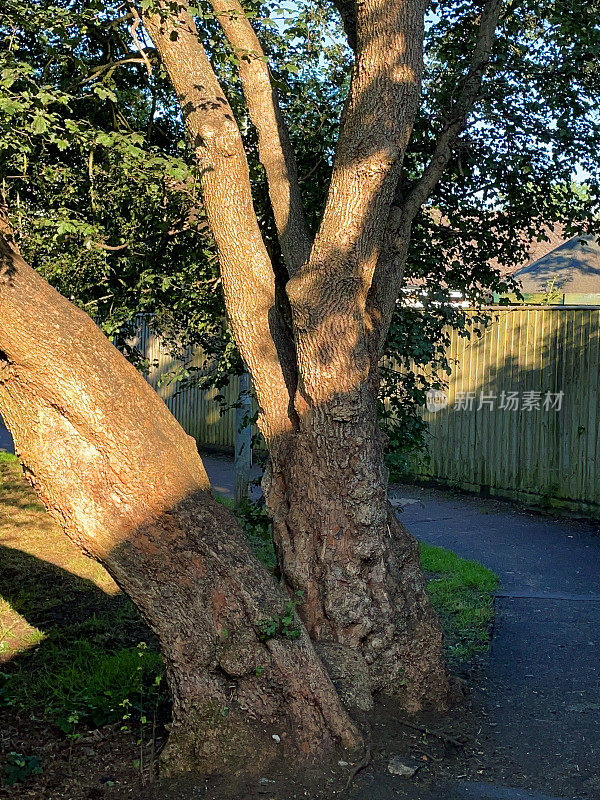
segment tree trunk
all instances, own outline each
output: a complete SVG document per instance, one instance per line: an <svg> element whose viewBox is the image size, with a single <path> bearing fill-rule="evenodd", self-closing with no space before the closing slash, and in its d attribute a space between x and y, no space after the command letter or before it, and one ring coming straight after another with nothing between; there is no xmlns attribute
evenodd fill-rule
<svg viewBox="0 0 600 800"><path fill-rule="evenodd" d="M387 480L376 416L376 367L385 325L366 304L376 267L387 244L386 223L420 95L424 4L421 0L386 3L368 0L356 5L357 57L345 110L324 215L308 259L287 261L290 278L286 290L292 318L285 323L276 303L274 274L256 219L243 144L235 118L212 69L184 2L176 13L145 17L145 22L176 91L201 171L201 184L207 216L217 246L229 319L240 351L250 371L260 408L258 422L268 446L272 468L263 485L274 523L282 575L290 588L306 592L302 613L309 630L338 685L355 683L346 701L364 708L370 704L371 687L401 695L407 709L447 707L449 683L443 666L440 625L427 600L415 542L388 512L386 496ZM259 118L267 96L274 98L257 63L239 70L246 94L261 90L261 98L247 97L250 115ZM263 153L274 147L277 110L256 122ZM270 186L283 177L292 181L292 171L275 168L285 163L284 148L266 167ZM246 23L236 19L221 23L234 50L246 30ZM354 674L362 675L360 692Z"/></svg>
<svg viewBox="0 0 600 800"><path fill-rule="evenodd" d="M167 774L196 768L206 774L262 774L276 758L297 765L313 759L338 761L340 751L360 747L361 737L347 715L300 622L294 639L285 636L278 622L286 610L286 596L252 554L233 516L215 501L193 439L187 436L141 375L112 346L90 319L57 293L0 239L0 411L11 431L28 476L48 508L69 535L86 553L100 561L134 602L159 638L173 700L173 728L161 761ZM269 639L260 620L272 620L276 633Z"/></svg>
<svg viewBox="0 0 600 800"><path fill-rule="evenodd" d="M305 625L347 706L369 709L372 691L380 690L397 697L404 708L411 712L426 708L447 709L451 701L450 686L443 661L441 625L427 598L417 542L397 519L387 500L387 472L383 459L383 444L377 421L375 397L370 387L366 383L350 397L340 398L304 411L301 417L300 429L284 460L273 461L263 484L273 517L276 545L285 581L293 591L304 589L305 599L301 612Z"/></svg>

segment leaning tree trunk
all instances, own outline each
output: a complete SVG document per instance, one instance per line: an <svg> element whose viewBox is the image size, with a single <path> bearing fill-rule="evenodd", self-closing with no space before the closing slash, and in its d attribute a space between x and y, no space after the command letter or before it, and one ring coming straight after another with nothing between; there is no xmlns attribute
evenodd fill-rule
<svg viewBox="0 0 600 800"><path fill-rule="evenodd" d="M299 765L310 759L338 759L340 750L360 747L360 736L349 719L301 624L295 640L278 634L265 640L260 620L276 621L285 613L286 597L252 554L233 516L215 501L193 439L187 436L152 389L85 315L57 293L0 239L0 410L14 438L16 450L35 489L72 540L104 566L134 602L159 638L173 700L173 727L162 760L166 773L196 768L206 774L261 774L275 758Z"/></svg>

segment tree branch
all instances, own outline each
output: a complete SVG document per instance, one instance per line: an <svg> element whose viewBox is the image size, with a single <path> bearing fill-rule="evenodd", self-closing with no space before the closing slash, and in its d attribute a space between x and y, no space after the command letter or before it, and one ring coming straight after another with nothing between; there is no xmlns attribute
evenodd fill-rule
<svg viewBox="0 0 600 800"><path fill-rule="evenodd" d="M356 31L356 17L355 6L353 0L332 0L333 4L340 14L349 45L353 51L356 51L357 40Z"/></svg>
<svg viewBox="0 0 600 800"><path fill-rule="evenodd" d="M311 270L331 275L333 281L342 276L360 286L363 302L370 285L386 228L389 212L420 97L423 58L424 0L396 0L384 3L379 0L366 0L354 4L356 23L356 57L349 96L344 111L328 197L321 225L315 240L311 261Z"/></svg>
<svg viewBox="0 0 600 800"><path fill-rule="evenodd" d="M286 285L290 301L303 394L314 405L325 404L335 397L353 398L369 378L370 362L368 347L371 321L366 311L367 297L378 258L385 241L386 223L420 98L423 51L425 0L356 0L356 57L348 99L344 110L326 206L309 261Z"/></svg>
<svg viewBox="0 0 600 800"><path fill-rule="evenodd" d="M147 69L148 76L152 75L152 66L138 37L137 30L142 21L136 8L132 4L130 7L130 11L133 17L133 21L129 29L131 37L145 64Z"/></svg>
<svg viewBox="0 0 600 800"><path fill-rule="evenodd" d="M172 14L170 4L164 1L158 14L144 15L144 25L154 42L180 102L186 127L200 168L200 183L208 222L216 243L228 313L240 351L251 373L261 410L259 423L267 441L287 432L292 428L289 412L290 395L294 393L293 378L284 373L284 368L292 369L295 363L285 346L289 341L275 308L275 280L273 270L259 228L253 204L247 160L238 126L201 43L192 17L181 2L177 12Z"/></svg>
<svg viewBox="0 0 600 800"><path fill-rule="evenodd" d="M155 51L144 48L144 57L126 57L96 66L87 77L80 81L81 86L100 77L106 73L105 77L109 78L117 67L129 64L149 64L155 57Z"/></svg>
<svg viewBox="0 0 600 800"><path fill-rule="evenodd" d="M420 208L430 195L444 173L459 136L467 125L468 117L480 93L483 76L488 65L497 27L503 7L503 0L487 0L481 15L477 38L472 55L470 67L456 101L443 130L437 141L434 152L421 177L403 202L391 207L387 227L387 245L380 256L369 295L369 310L373 323L372 345L374 354L378 354L383 346L403 277L413 221Z"/></svg>
<svg viewBox="0 0 600 800"><path fill-rule="evenodd" d="M257 36L244 12L242 5L238 0L210 0L210 4L229 43L239 60L239 73L251 120L257 130L259 157L265 169L270 199L282 252L290 275L296 272L308 258L312 244L306 227L299 186L295 158L275 90L271 83L266 57Z"/></svg>
<svg viewBox="0 0 600 800"><path fill-rule="evenodd" d="M453 149L461 132L465 129L469 115L481 89L483 76L488 65L497 27L503 6L503 0L487 0L481 16L477 40L473 53L470 68L454 107L438 140L432 157L419 181L410 193L397 214L398 221L413 219L421 206L427 199L439 181L451 157ZM390 219L393 225L395 215Z"/></svg>

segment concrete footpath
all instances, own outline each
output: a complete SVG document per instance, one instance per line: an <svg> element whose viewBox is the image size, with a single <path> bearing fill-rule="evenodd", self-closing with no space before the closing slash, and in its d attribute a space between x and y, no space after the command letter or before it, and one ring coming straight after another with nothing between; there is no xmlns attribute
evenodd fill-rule
<svg viewBox="0 0 600 800"><path fill-rule="evenodd" d="M415 537L453 550L462 556L476 559L497 572L502 582L496 598L496 620L491 652L471 699L479 719L470 748L478 754L473 769L461 762L459 775L449 774L445 782L430 790L415 785L398 787L398 781L373 777L355 797L364 800L402 797L408 800L554 800L560 798L600 799L600 536L598 523L551 518L513 508L512 504L412 486L394 487L394 495L418 501L406 506L400 517Z"/></svg>

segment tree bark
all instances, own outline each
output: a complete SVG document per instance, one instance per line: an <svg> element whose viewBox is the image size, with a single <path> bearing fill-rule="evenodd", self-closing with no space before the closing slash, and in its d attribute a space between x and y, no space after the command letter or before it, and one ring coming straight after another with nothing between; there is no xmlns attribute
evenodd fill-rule
<svg viewBox="0 0 600 800"><path fill-rule="evenodd" d="M298 181L295 157L279 105L276 91L271 82L268 65L265 61L265 54L239 0L210 0L211 6L228 41L239 61L239 76L242 83L250 117L257 131L259 158L265 169L270 200L283 257L291 274L301 267L308 259L312 244L306 226Z"/></svg>
<svg viewBox="0 0 600 800"><path fill-rule="evenodd" d="M215 239L229 320L242 356L251 374L260 408L258 423L267 442L282 442L293 427L290 409L295 383L295 368L292 342L275 308L275 276L258 224L253 205L248 166L241 136L231 108L216 77L202 45L193 19L182 2L175 15L166 3L163 15L146 15L143 21L154 42L179 99L188 133L200 168L200 176L204 205L211 230Z"/></svg>
<svg viewBox="0 0 600 800"><path fill-rule="evenodd" d="M336 764L341 751L361 747L361 737L347 715L300 622L296 640L280 633L265 641L260 620L281 618L288 598L252 554L233 516L215 501L193 439L187 436L145 380L112 346L87 315L62 298L0 238L0 410L14 438L16 450L38 494L70 538L105 567L140 610L158 637L173 699L173 728L161 761L166 774L193 769L209 774L222 773L246 778L265 771L279 758L298 765L317 759Z"/></svg>
<svg viewBox="0 0 600 800"><path fill-rule="evenodd" d="M395 0L391 5L371 0L356 6L357 58L338 145L328 201L310 258L298 270L293 263L286 289L291 311L292 344L276 309L273 274L253 212L247 165L238 128L202 46L192 18L181 5L177 13L144 19L176 90L202 172L202 188L208 219L217 243L229 316L239 348L250 370L260 405L259 424L269 447L270 464L264 490L273 517L282 576L290 589L305 591L306 601L300 612L340 688L343 673L363 675L361 692L344 693L349 703L367 708L372 690L383 689L402 698L406 709L448 706L448 681L443 664L440 626L428 602L415 543L388 513L382 443L376 420L377 363L380 353L367 300L373 274L385 241L387 218L420 95L424 3L420 0ZM227 21L230 42L240 35L240 19ZM256 123L264 105L256 97L251 104ZM242 76L247 93L253 91L248 66ZM223 22L225 7L215 0Z"/></svg>
<svg viewBox="0 0 600 800"><path fill-rule="evenodd" d="M275 541L284 579L292 591L304 590L306 599L300 611L307 629L347 706L367 710L371 704L371 694L377 690L394 696L409 713L424 709L446 710L453 702L452 688L444 666L441 625L427 597L417 542L399 522L387 501L387 470L384 465L384 445L377 421L375 394L371 385L363 384L354 391L304 411L300 416L300 428L285 460L272 459L263 487L274 522Z"/></svg>

